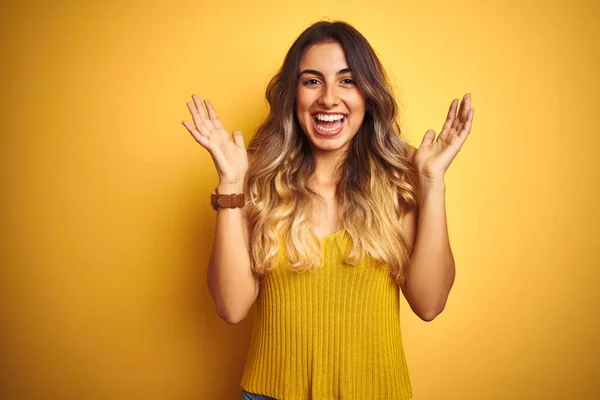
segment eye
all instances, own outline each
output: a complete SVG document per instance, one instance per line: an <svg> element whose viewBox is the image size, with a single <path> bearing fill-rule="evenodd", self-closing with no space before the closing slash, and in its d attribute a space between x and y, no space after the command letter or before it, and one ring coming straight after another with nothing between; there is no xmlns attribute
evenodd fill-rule
<svg viewBox="0 0 600 400"><path fill-rule="evenodd" d="M356 81L354 79L350 78L344 78L342 81L342 83L352 85L356 85Z"/></svg>
<svg viewBox="0 0 600 400"><path fill-rule="evenodd" d="M311 78L306 80L302 83L305 85L315 85L319 83L319 81L318 80L314 78Z"/></svg>

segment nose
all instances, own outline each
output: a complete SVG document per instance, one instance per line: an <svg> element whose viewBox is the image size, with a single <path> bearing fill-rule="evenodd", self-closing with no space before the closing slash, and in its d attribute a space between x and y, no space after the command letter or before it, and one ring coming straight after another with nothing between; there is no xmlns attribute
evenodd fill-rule
<svg viewBox="0 0 600 400"><path fill-rule="evenodd" d="M340 102L338 89L336 85L324 85L320 96L318 101L321 106L325 108L332 108L340 104Z"/></svg>

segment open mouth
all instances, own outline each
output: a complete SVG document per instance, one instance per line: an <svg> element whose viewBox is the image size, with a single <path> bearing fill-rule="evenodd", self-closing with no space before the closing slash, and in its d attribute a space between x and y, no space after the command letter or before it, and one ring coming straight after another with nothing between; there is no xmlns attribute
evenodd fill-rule
<svg viewBox="0 0 600 400"><path fill-rule="evenodd" d="M325 136L332 136L338 134L342 129L347 116L344 114L316 114L312 116L315 131L320 135Z"/></svg>

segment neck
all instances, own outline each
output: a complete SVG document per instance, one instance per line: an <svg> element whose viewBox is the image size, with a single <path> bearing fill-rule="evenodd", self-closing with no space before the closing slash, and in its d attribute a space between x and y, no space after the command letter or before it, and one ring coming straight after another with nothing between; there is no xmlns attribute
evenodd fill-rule
<svg viewBox="0 0 600 400"><path fill-rule="evenodd" d="M312 154L313 160L315 165L315 169L310 179L317 185L336 185L340 178L340 172L339 167L344 159L345 157L345 151L340 149L340 151L321 151L317 149L313 149Z"/></svg>

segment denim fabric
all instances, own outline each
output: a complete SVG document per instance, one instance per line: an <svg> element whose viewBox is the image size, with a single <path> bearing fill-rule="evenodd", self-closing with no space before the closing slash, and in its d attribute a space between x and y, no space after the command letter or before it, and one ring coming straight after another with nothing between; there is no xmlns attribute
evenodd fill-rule
<svg viewBox="0 0 600 400"><path fill-rule="evenodd" d="M241 400L276 400L274 398L258 394L251 393L243 390L242 392L242 396Z"/></svg>

